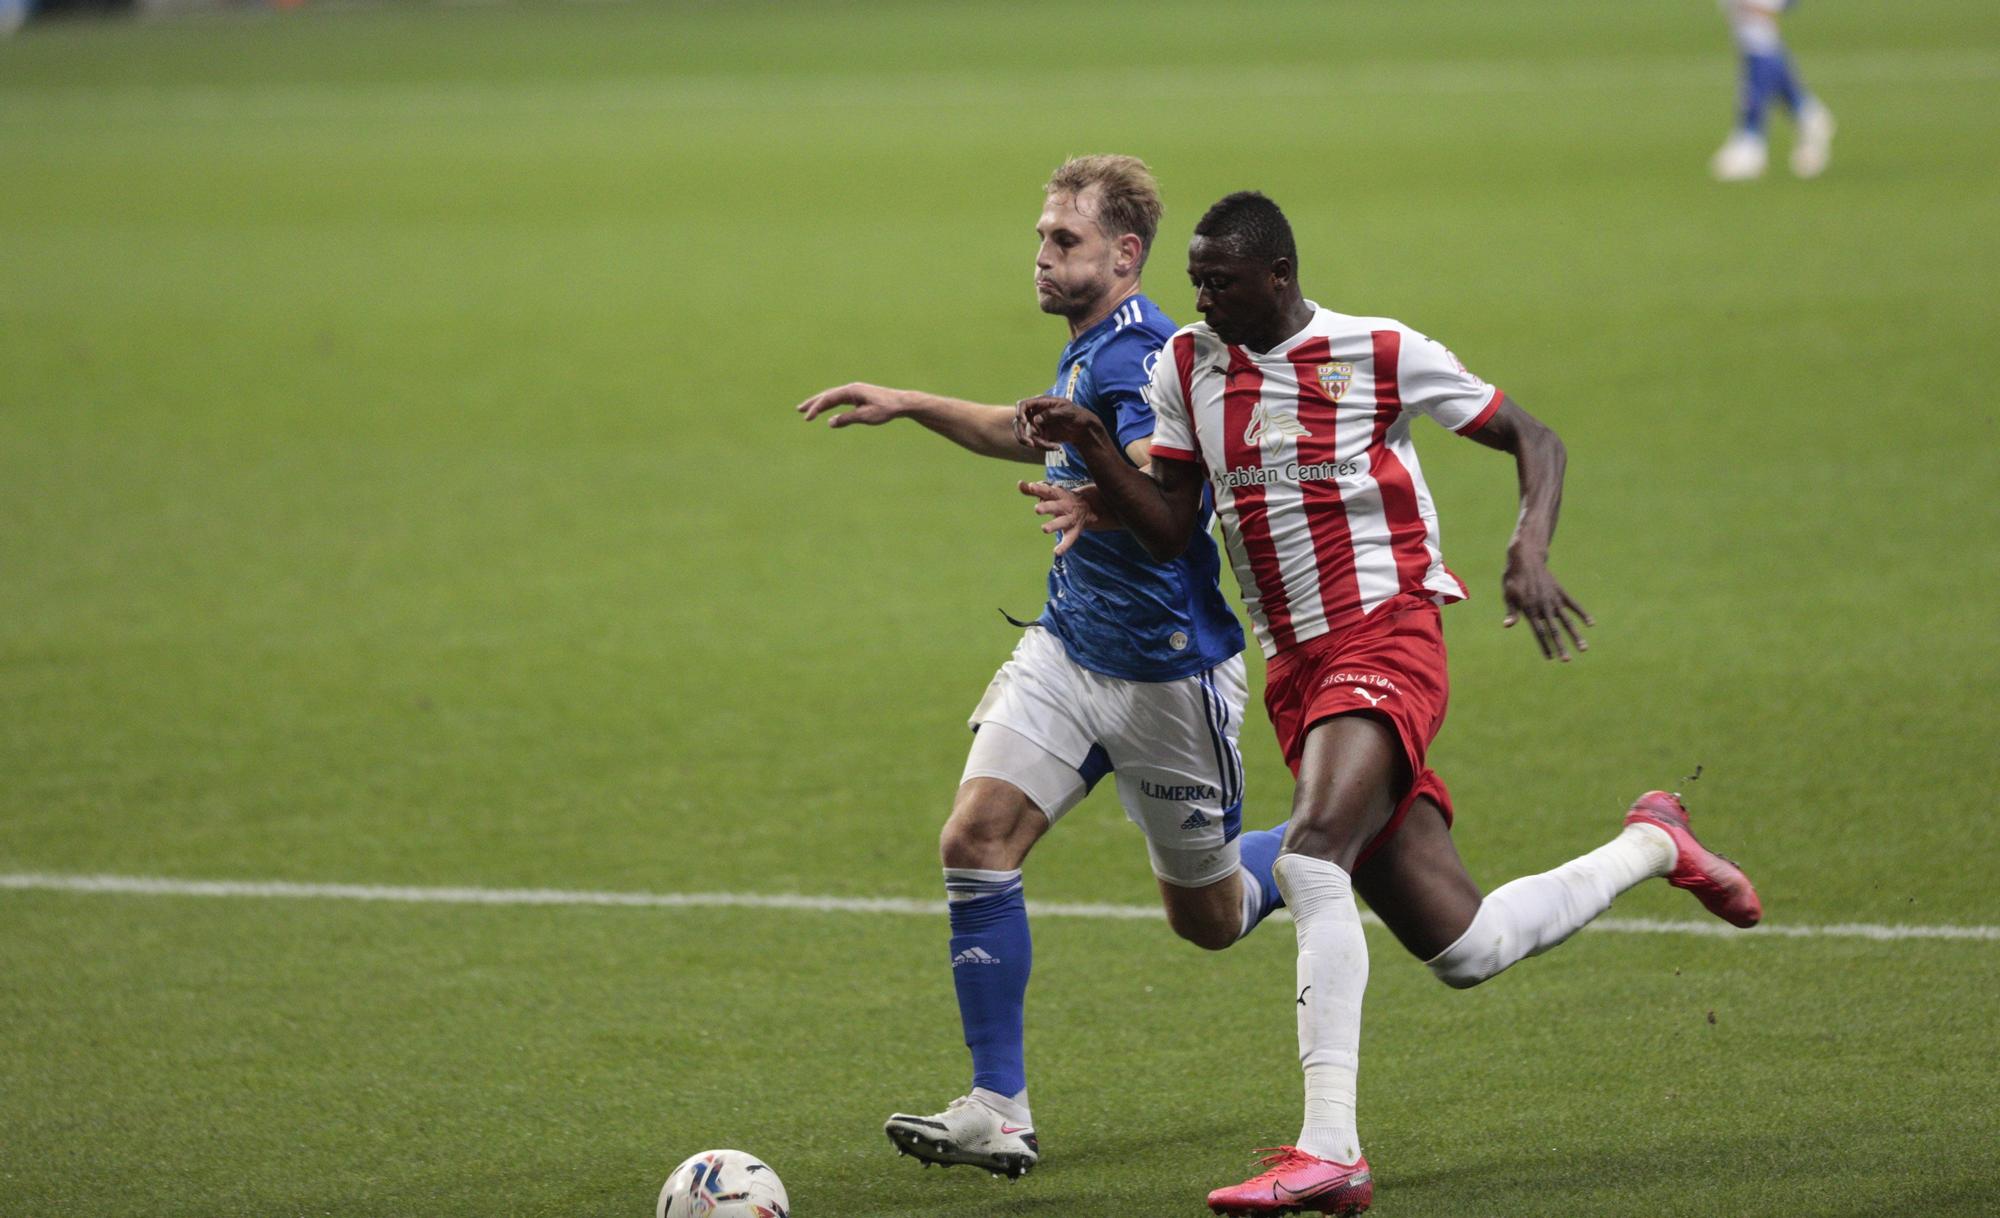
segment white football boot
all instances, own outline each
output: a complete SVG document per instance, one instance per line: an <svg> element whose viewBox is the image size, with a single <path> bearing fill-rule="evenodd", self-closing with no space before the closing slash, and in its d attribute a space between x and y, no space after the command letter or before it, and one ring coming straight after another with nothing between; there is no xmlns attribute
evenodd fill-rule
<svg viewBox="0 0 2000 1218"><path fill-rule="evenodd" d="M1730 182L1754 180L1763 174L1767 166L1768 152L1765 140L1760 136L1750 132L1738 130L1729 137L1711 159L1710 172L1717 181Z"/></svg>
<svg viewBox="0 0 2000 1218"><path fill-rule="evenodd" d="M1830 159L1830 148L1836 125L1830 111L1815 99L1802 105L1796 119L1795 141L1790 156L1790 167L1797 178L1808 179L1816 177L1825 171Z"/></svg>
<svg viewBox="0 0 2000 1218"><path fill-rule="evenodd" d="M969 1164L1015 1180L1029 1172L1040 1159L1036 1133L1026 1121L1012 1121L975 1094L954 1099L944 1112L926 1117L898 1113L887 1119L884 1132L901 1153L913 1155L928 1165Z"/></svg>

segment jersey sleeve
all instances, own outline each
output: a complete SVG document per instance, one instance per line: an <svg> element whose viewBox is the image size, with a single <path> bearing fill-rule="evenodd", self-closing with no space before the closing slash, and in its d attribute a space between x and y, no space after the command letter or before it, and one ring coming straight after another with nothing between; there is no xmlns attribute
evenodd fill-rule
<svg viewBox="0 0 2000 1218"><path fill-rule="evenodd" d="M1176 343L1192 339L1176 338L1150 353L1147 359L1148 381L1145 395L1154 412L1155 426L1150 453L1153 458L1195 462L1198 458L1185 399Z"/></svg>
<svg viewBox="0 0 2000 1218"><path fill-rule="evenodd" d="M1121 450L1135 442L1153 436L1156 429L1155 414L1145 395L1156 341L1137 329L1129 329L1118 334L1105 344L1092 361L1091 378L1099 404L1109 411L1115 424L1115 437Z"/></svg>
<svg viewBox="0 0 2000 1218"><path fill-rule="evenodd" d="M1401 400L1406 408L1428 416L1458 434L1469 434L1482 428L1498 409L1503 397L1500 390L1468 370L1445 345L1413 331L1406 331L1402 346L1397 377Z"/></svg>

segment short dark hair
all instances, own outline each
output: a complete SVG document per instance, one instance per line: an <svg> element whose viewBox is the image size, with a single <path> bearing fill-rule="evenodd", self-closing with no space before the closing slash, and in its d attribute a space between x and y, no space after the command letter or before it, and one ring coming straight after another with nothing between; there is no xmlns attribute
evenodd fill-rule
<svg viewBox="0 0 2000 1218"><path fill-rule="evenodd" d="M1288 259L1296 270L1298 262L1295 240L1289 222L1274 201L1258 191L1239 191L1226 196L1211 206L1195 226L1194 235L1225 243L1238 255L1273 262L1280 258Z"/></svg>

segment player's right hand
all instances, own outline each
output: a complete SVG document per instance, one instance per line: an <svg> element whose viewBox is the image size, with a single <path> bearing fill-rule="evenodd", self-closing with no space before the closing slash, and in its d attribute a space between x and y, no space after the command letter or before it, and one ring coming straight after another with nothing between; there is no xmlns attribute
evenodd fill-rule
<svg viewBox="0 0 2000 1218"><path fill-rule="evenodd" d="M1103 425L1096 416L1065 397L1040 396L1024 399L1017 403L1014 424L1017 441L1025 447L1054 451L1066 443L1079 443L1094 436L1104 436Z"/></svg>
<svg viewBox="0 0 2000 1218"><path fill-rule="evenodd" d="M856 424L877 426L901 415L899 391L867 383L855 382L826 390L807 399L795 408L808 422L845 406L851 408L830 415L828 425L835 428Z"/></svg>

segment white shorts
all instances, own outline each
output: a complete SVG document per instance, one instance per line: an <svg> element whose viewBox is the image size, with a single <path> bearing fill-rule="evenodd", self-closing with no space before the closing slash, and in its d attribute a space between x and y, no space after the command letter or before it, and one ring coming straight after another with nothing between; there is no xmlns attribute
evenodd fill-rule
<svg viewBox="0 0 2000 1218"><path fill-rule="evenodd" d="M982 777L1004 780L1023 791L1054 823L1079 802L1105 773L1116 772L1119 797L1130 819L1145 832L1154 872L1161 880L1183 887L1201 887L1236 871L1244 774L1238 744L1246 698L1243 658L1236 656L1195 676L1159 683L1122 680L1093 672L1075 663L1048 629L1031 626L993 680L969 721L976 733L961 781Z"/></svg>

